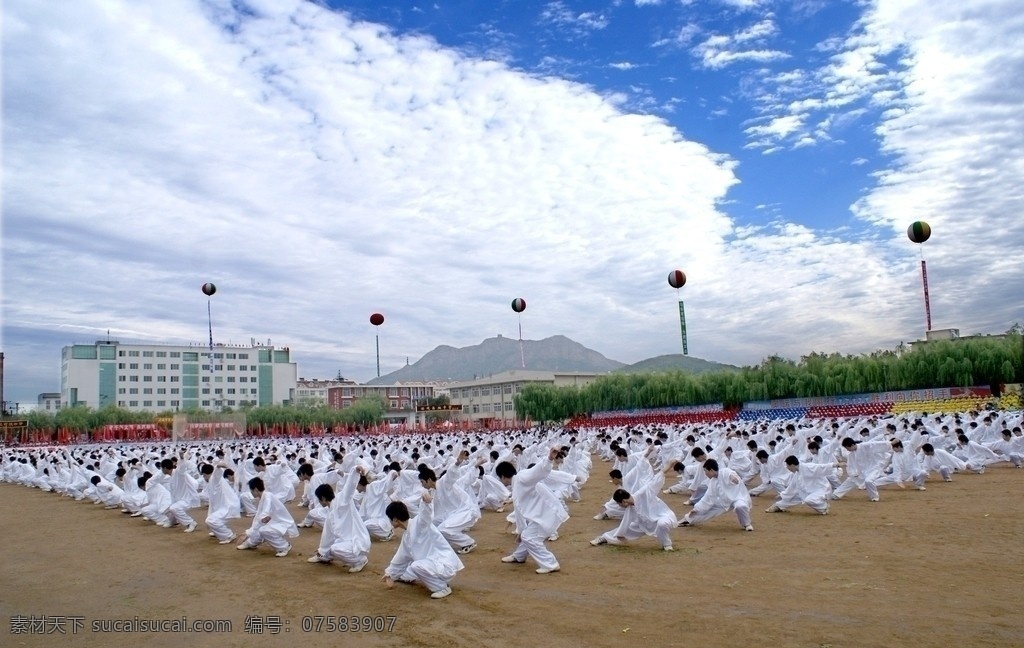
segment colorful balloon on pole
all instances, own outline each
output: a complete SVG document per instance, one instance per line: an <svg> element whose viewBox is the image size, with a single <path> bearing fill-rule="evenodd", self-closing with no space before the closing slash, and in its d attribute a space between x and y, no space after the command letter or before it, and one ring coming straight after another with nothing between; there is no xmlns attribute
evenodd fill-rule
<svg viewBox="0 0 1024 648"><path fill-rule="evenodd" d="M917 244L922 244L930 238L931 234L931 228L928 223L921 221L915 221L908 227L907 232L908 238L913 242ZM924 294L926 317L926 332L931 331L932 327L930 308L930 301L927 277L926 261L923 256L923 248L922 246L921 257L921 269Z"/></svg>
<svg viewBox="0 0 1024 648"><path fill-rule="evenodd" d="M525 370L525 356L522 335L521 313L526 310L526 301L522 298L514 298L511 303L511 309L519 315L519 341L521 356L521 365Z"/></svg>
<svg viewBox="0 0 1024 648"><path fill-rule="evenodd" d="M216 286L210 282L202 284L201 289L204 295L208 296L208 322L209 344L209 354L210 382L214 383L215 364L214 347L212 331L212 313L211 298L216 292ZM214 405L218 402L215 396Z"/></svg>
<svg viewBox="0 0 1024 648"><path fill-rule="evenodd" d="M687 334L685 318L684 301L679 297L678 302L683 355L688 355ZM668 278L669 285L677 290L677 298L679 289L685 285L687 279L684 272L677 269L669 273Z"/></svg>
<svg viewBox="0 0 1024 648"><path fill-rule="evenodd" d="M384 316L380 313L372 313L369 319L370 323L375 327L376 331L375 335L376 341L376 351L377 373L377 377L380 377L379 339L379 326L383 324L384 320Z"/></svg>

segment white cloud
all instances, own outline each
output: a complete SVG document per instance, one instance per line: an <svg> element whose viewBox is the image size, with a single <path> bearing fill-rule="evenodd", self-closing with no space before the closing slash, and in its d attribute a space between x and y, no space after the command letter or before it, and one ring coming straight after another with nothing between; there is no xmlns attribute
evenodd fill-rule
<svg viewBox="0 0 1024 648"><path fill-rule="evenodd" d="M709 69L716 70L738 62L766 62L782 60L790 57L787 53L762 46L768 39L777 34L778 30L773 20L769 17L749 27L730 35L715 34L693 47L692 51L700 60L702 66Z"/></svg>
<svg viewBox="0 0 1024 648"><path fill-rule="evenodd" d="M626 71L634 69L638 66L627 61L622 62L610 63L608 66L621 71Z"/></svg>
<svg viewBox="0 0 1024 648"><path fill-rule="evenodd" d="M605 29L609 24L609 20L604 14L597 12L584 12L578 13L572 10L560 0L545 5L540 17L541 22L564 28L575 34L584 34L593 31Z"/></svg>
<svg viewBox="0 0 1024 648"><path fill-rule="evenodd" d="M305 2L264 3L257 17L225 12L212 21L200 3L156 4L80 2L60 13L30 2L10 2L5 16L4 209L4 328L94 332L67 335L65 342L90 341L108 328L125 330L124 337L197 342L205 337L205 301L197 287L215 281L214 334L221 341L247 342L252 335L292 346L302 357L365 379L373 356L369 313L386 313L381 339L384 366L394 368L442 343L471 344L515 325L507 302L517 295L529 299L523 333L532 338L567 332L599 348L610 331L591 315L615 303L620 322L640 332L651 323L642 301L661 292L659 284L684 247L713 248L731 226L715 206L735 180L730 161L682 137L658 118L626 114L581 84L526 75L493 62L468 59L425 38L399 38Z"/></svg>
<svg viewBox="0 0 1024 648"><path fill-rule="evenodd" d="M228 0L146 3L91 0L60 4L10 0L4 5L3 329L9 384L47 380L37 391L56 389L60 345L105 337L202 342L206 335L205 280L219 284L213 304L214 335L220 342L246 342L253 336L292 347L304 376L371 378L375 351L369 313L386 314L380 333L383 371L393 370L439 345L467 346L497 333L516 334L511 298L524 296L523 335L531 340L562 333L621 361L678 351L676 297L664 279L670 269L682 268L692 355L749 364L773 353L795 358L812 350L855 352L896 345L922 329L917 252L902 233L911 220L922 217L934 226L927 248L936 325L993 331L1024 319L1019 298L1022 200L1020 20L1007 3L988 3L963 23L923 4L896 13L888 2L870 14L825 68L783 71L761 90L763 113L742 125L754 149L778 155L798 142L829 137L888 109L875 131L893 164L855 207L865 230L855 241L789 223L775 198L751 202L774 222L736 225L727 214L730 187L744 177L735 160L686 139L659 118L625 112L626 99L555 77L530 75L444 47L425 37L402 37L299 0L262 0L253 15L240 14ZM755 21L742 44L730 37L712 43L724 55L768 48L771 31ZM704 121L709 113L691 100L678 106L684 117Z"/></svg>

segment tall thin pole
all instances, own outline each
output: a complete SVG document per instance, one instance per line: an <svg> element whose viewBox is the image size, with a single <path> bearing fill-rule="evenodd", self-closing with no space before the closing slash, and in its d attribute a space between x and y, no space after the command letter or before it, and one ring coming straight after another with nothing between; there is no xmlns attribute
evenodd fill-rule
<svg viewBox="0 0 1024 648"><path fill-rule="evenodd" d="M213 396L213 374L214 370L213 365L213 308L210 304L213 300L208 299L206 302L206 315L210 328L210 395ZM214 398L214 403L217 403L216 398Z"/></svg>
<svg viewBox="0 0 1024 648"><path fill-rule="evenodd" d="M926 263L922 257L921 262L921 266L923 286L927 328L926 331L932 331L932 326L930 308L930 302L927 276Z"/></svg>
<svg viewBox="0 0 1024 648"><path fill-rule="evenodd" d="M519 343L521 355L521 367L525 370L525 360L524 349L523 345L522 332L521 316L520 314L519 323Z"/></svg>
<svg viewBox="0 0 1024 648"><path fill-rule="evenodd" d="M678 304L679 306L679 310L681 334L683 355L688 355L687 336L685 317L684 304L683 300L679 300Z"/></svg>
<svg viewBox="0 0 1024 648"><path fill-rule="evenodd" d="M380 370L379 347L379 328L377 333L375 333L376 343L376 355L377 373L377 377L380 377Z"/></svg>

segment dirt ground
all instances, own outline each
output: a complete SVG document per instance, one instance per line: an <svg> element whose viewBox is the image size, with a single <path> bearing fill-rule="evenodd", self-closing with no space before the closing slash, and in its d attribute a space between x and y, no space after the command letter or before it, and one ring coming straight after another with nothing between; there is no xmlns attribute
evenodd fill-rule
<svg viewBox="0 0 1024 648"><path fill-rule="evenodd" d="M398 543L374 543L366 571L352 575L340 566L306 563L320 536L316 529L303 529L290 556L276 559L268 548L245 552L217 544L202 528L191 536L93 505L15 485L0 484L3 553L0 562L0 646L262 647L288 644L478 648L482 646L752 646L763 647L1024 646L1024 471L998 465L982 475L958 475L953 483L929 482L926 492L885 488L878 504L856 490L823 518L803 509L781 514L763 513L772 500L754 498L754 533L741 532L732 513L697 528L675 529L676 553L664 554L652 537L628 547L591 547L587 541L614 524L591 519L612 491L600 462L552 548L561 563L561 573L536 576L533 565L501 564L515 537L504 532L504 515L487 512L472 533L479 545L453 583L454 595L433 601L422 588L403 584L388 591L379 580ZM229 620L230 632L105 632L105 621L136 618L147 620ZM686 510L681 496L663 496L679 515ZM231 524L240 533L250 522L242 518ZM360 617L355 632L350 617Z"/></svg>

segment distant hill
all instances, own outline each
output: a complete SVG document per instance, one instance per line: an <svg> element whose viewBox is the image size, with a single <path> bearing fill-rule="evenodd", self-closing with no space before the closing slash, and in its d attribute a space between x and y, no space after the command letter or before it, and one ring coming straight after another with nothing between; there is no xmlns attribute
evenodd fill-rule
<svg viewBox="0 0 1024 648"><path fill-rule="evenodd" d="M434 380L445 381L458 381L496 374L504 371L522 368L523 364L521 357L519 341L498 335L474 346L459 348L442 345L429 352L418 361L401 369L368 381L370 385ZM612 360L564 336L558 335L537 341L524 339L522 350L527 370L603 373L607 373L624 366L624 363Z"/></svg>
<svg viewBox="0 0 1024 648"><path fill-rule="evenodd" d="M678 371L695 374L723 371L739 371L740 367L677 354L653 357L615 370L616 373L648 373Z"/></svg>
<svg viewBox="0 0 1024 648"><path fill-rule="evenodd" d="M527 370L594 373L622 372L627 373L638 373L668 371L682 371L695 374L723 370L738 370L737 367L678 354L660 356L629 365L611 359L564 336L558 335L541 340L524 340L522 350ZM485 340L478 345L460 348L442 345L429 352L417 362L366 382L371 385L386 385L401 382L462 381L522 368L519 340L499 336Z"/></svg>

